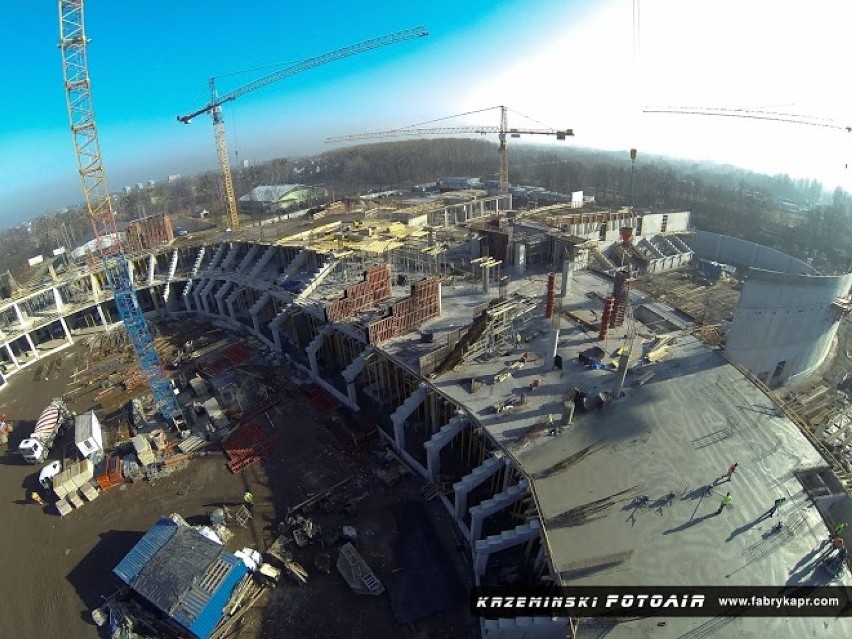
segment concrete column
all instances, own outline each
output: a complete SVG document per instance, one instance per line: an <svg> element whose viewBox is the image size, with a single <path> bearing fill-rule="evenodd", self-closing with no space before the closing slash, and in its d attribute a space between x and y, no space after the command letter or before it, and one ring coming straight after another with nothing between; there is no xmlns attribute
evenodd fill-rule
<svg viewBox="0 0 852 639"><path fill-rule="evenodd" d="M105 314L101 304L97 304L96 306L101 322L104 327L107 327L109 323L108 324L107 318Z"/></svg>
<svg viewBox="0 0 852 639"><path fill-rule="evenodd" d="M541 525L538 520L532 520L511 530L504 531L499 535L490 536L484 540L476 541L473 553L474 567L475 576L481 577L486 572L488 560L491 554L526 542L539 536Z"/></svg>
<svg viewBox="0 0 852 639"><path fill-rule="evenodd" d="M438 314L439 318L442 314L442 283L438 281L437 288L437 296Z"/></svg>
<svg viewBox="0 0 852 639"><path fill-rule="evenodd" d="M572 280L573 278L574 265L573 260L567 259L563 261L561 288L561 296L566 297L571 291Z"/></svg>
<svg viewBox="0 0 852 639"><path fill-rule="evenodd" d="M511 506L528 494L529 485L527 480L525 479L520 481L517 485L512 486L475 506L470 509L471 522L470 529L470 540L475 543L480 537L483 524L485 519Z"/></svg>
<svg viewBox="0 0 852 639"><path fill-rule="evenodd" d="M490 456L483 464L473 469L474 470L453 485L455 496L455 518L459 521L463 521L467 508L467 499L470 492L489 479L504 466L502 460Z"/></svg>
<svg viewBox="0 0 852 639"><path fill-rule="evenodd" d="M16 369L21 369L20 364L15 356L13 351L8 343L4 344L4 345L10 358Z"/></svg>
<svg viewBox="0 0 852 639"><path fill-rule="evenodd" d="M224 304L225 297L230 291L234 283L228 280L220 289L215 295L215 299L219 315L224 316L226 315L226 312Z"/></svg>
<svg viewBox="0 0 852 639"><path fill-rule="evenodd" d="M148 283L149 285L153 284L155 275L156 267L156 257L153 253L149 254L148 267Z"/></svg>
<svg viewBox="0 0 852 639"><path fill-rule="evenodd" d="M454 417L427 441L423 444L427 455L427 473L430 479L436 480L440 472L440 452L445 447L466 427L468 423L466 419L460 416Z"/></svg>
<svg viewBox="0 0 852 639"><path fill-rule="evenodd" d="M548 355L545 359L544 364L545 371L552 370L555 365L555 358L557 354L559 341L560 331L557 327L551 330Z"/></svg>
<svg viewBox="0 0 852 639"><path fill-rule="evenodd" d="M55 303L58 313L62 313L64 306L59 290L55 287L52 287L52 291L54 296Z"/></svg>
<svg viewBox="0 0 852 639"><path fill-rule="evenodd" d="M64 332L65 338L69 343L73 343L73 340L70 331L64 318L60 316L59 320Z"/></svg>
<svg viewBox="0 0 852 639"><path fill-rule="evenodd" d="M394 427L395 442L400 451L405 450L405 424L407 419L416 410L429 394L429 390L425 384L421 384L397 409L390 417Z"/></svg>
<svg viewBox="0 0 852 639"><path fill-rule="evenodd" d="M15 312L21 328L26 329L26 325L24 317L20 308L17 303L13 303L13 307Z"/></svg>
<svg viewBox="0 0 852 639"><path fill-rule="evenodd" d="M366 359L373 351L371 347L367 347L364 351L355 358L341 373L347 384L347 393L352 405L358 408L357 397L357 390L355 384L356 379L366 367Z"/></svg>
<svg viewBox="0 0 852 639"><path fill-rule="evenodd" d="M317 358L317 353L323 346L328 329L328 327L324 327L311 342L307 347L306 350L309 360L311 372L314 377L319 377L319 374Z"/></svg>
<svg viewBox="0 0 852 639"><path fill-rule="evenodd" d="M625 351L620 355L615 380L612 391L612 396L615 401L620 397L628 369L629 359L629 350L625 348Z"/></svg>
<svg viewBox="0 0 852 639"><path fill-rule="evenodd" d="M29 334L30 333L25 333L24 335L30 347L33 352L35 358L37 361L40 357L37 349Z"/></svg>

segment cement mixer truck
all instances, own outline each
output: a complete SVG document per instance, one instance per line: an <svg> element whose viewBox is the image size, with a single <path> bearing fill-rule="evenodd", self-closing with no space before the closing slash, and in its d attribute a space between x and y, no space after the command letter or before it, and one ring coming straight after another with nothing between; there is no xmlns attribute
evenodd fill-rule
<svg viewBox="0 0 852 639"><path fill-rule="evenodd" d="M21 442L18 449L26 462L33 464L44 462L56 438L62 436L68 423L73 421L73 415L62 399L54 399L41 413L30 436Z"/></svg>

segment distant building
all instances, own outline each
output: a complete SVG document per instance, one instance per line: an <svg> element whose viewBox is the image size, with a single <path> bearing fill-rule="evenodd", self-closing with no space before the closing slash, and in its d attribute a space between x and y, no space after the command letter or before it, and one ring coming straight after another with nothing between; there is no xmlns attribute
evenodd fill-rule
<svg viewBox="0 0 852 639"><path fill-rule="evenodd" d="M438 188L441 192L454 190L475 189L484 188L481 179L477 177L448 177L446 178L441 178L437 180Z"/></svg>
<svg viewBox="0 0 852 639"><path fill-rule="evenodd" d="M240 210L244 212L272 212L284 209L292 205L296 205L326 196L327 192L323 189L300 184L283 184L281 185L266 185L256 187L240 198L239 203Z"/></svg>
<svg viewBox="0 0 852 639"><path fill-rule="evenodd" d="M168 183L172 183L180 179L180 174L175 174L173 175L169 175L168 178Z"/></svg>

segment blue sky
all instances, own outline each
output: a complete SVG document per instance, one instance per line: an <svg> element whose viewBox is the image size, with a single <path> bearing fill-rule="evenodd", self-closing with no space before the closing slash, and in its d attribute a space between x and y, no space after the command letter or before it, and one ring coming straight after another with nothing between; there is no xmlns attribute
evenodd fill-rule
<svg viewBox="0 0 852 639"><path fill-rule="evenodd" d="M417 25L427 26L430 36L335 62L248 94L224 108L231 152L246 160L286 157L326 150L325 136L405 125L473 109L505 104L557 128L573 127L577 135L571 144L709 159L840 182L848 177L837 169L847 161L849 140L837 133L804 127L641 114L642 104L777 106L798 113L839 118L851 113L839 69L845 59L843 26L852 23L848 2L825 0L805 6L792 0L720 0L710 3L693 0L468 0L387 0L371 3L338 0L296 4L277 1L188 0L133 3L87 0L86 9L93 100L110 188L217 166L209 117L182 126L175 118L206 103L208 77L215 75L223 92L255 79L265 71L232 76L228 73L313 56L370 38ZM0 131L0 227L81 199L64 98L56 2L40 0L7 6L1 49L9 64ZM633 53L634 8L639 3L641 19L639 54Z"/></svg>

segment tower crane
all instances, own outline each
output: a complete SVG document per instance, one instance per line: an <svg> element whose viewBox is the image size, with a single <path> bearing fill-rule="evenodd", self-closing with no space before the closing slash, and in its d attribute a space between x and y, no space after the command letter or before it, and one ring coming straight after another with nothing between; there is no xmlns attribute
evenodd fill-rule
<svg viewBox="0 0 852 639"><path fill-rule="evenodd" d="M643 113L654 113L724 117L773 121L842 130L848 132L852 132L852 127L841 125L832 120L782 112L756 109L690 106L662 107L648 106L643 109Z"/></svg>
<svg viewBox="0 0 852 639"><path fill-rule="evenodd" d="M60 38L59 47L62 53L64 81L70 124L87 211L94 232L96 247L119 314L160 413L168 420L176 418L181 411L154 344L152 336L138 301L128 261L123 251L117 228L116 216L107 185L99 143L93 109L87 59L87 39L85 31L84 0L59 0Z"/></svg>
<svg viewBox="0 0 852 639"><path fill-rule="evenodd" d="M197 116L207 113L211 113L214 129L214 134L228 218L231 229L236 230L240 225L229 160L221 106L250 92L289 77L327 63L392 44L428 35L428 30L421 26L412 28L368 40L294 63L220 96L215 85L215 77L210 77L209 84L211 97L208 104L186 115L176 117L178 121L188 124Z"/></svg>
<svg viewBox="0 0 852 639"><path fill-rule="evenodd" d="M361 133L326 138L326 143L363 140L368 139L429 135L480 134L497 134L499 142L500 168L499 177L499 192L506 193L509 189L507 137L518 138L522 135L548 135L555 136L557 140L564 140L569 136L574 136L572 129L558 130L550 128L538 129L517 129L508 127L507 107L499 106L447 117L418 124L385 131ZM500 108L500 126L476 126L430 127L424 128L420 125L491 110Z"/></svg>

